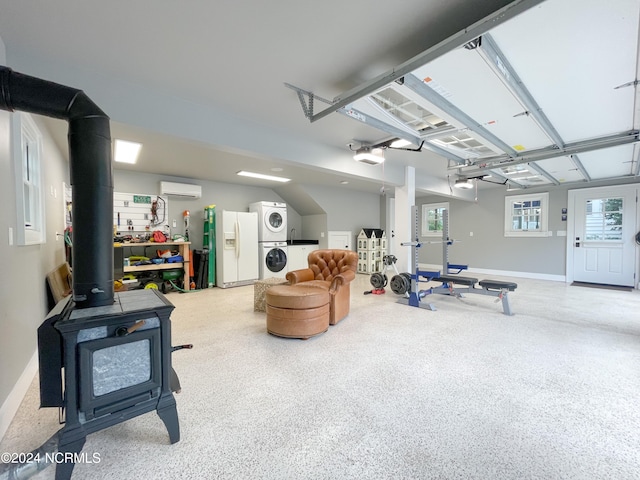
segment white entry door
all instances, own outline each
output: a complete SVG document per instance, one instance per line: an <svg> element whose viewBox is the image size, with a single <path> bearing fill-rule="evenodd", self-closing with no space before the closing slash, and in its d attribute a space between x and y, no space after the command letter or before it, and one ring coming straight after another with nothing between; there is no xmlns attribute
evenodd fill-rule
<svg viewBox="0 0 640 480"><path fill-rule="evenodd" d="M343 249L352 250L352 231L328 231L328 249Z"/></svg>
<svg viewBox="0 0 640 480"><path fill-rule="evenodd" d="M633 286L636 267L636 255L635 232L637 215L636 186L611 187L575 190L569 192L569 205L573 207L573 234L569 241L572 247L568 249L573 259L573 281L626 286Z"/></svg>

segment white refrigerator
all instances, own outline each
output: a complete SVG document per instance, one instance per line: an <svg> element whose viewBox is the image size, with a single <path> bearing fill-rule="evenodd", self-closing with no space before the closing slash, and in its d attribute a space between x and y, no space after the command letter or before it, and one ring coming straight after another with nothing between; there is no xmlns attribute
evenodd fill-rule
<svg viewBox="0 0 640 480"><path fill-rule="evenodd" d="M217 218L216 247L217 271L216 279L218 287L224 288L250 284L259 278L258 220L258 214L254 212L236 212L223 210L221 219Z"/></svg>

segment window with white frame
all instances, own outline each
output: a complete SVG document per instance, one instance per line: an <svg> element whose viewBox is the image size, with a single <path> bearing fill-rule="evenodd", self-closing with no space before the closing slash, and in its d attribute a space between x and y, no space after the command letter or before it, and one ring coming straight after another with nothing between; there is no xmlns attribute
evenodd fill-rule
<svg viewBox="0 0 640 480"><path fill-rule="evenodd" d="M27 245L45 243L44 206L43 202L44 198L43 192L41 162L42 150L42 137L35 123L29 114L20 112L12 114L12 155L13 159L16 191L17 222L16 241L17 245Z"/></svg>
<svg viewBox="0 0 640 480"><path fill-rule="evenodd" d="M449 203L447 202L440 203L424 204L423 203L422 208L421 236L425 237L432 236L442 236L444 223L443 222L444 210L449 210Z"/></svg>
<svg viewBox="0 0 640 480"><path fill-rule="evenodd" d="M514 196L505 197L505 236L510 237L531 237L548 236L548 213L549 193L544 193Z"/></svg>

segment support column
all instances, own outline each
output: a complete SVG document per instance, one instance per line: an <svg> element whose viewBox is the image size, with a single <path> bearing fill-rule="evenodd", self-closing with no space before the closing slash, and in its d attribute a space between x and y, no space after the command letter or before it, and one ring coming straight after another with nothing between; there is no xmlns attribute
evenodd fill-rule
<svg viewBox="0 0 640 480"><path fill-rule="evenodd" d="M413 259L411 256L411 248L401 246L401 243L406 242L415 241L412 237L412 228L413 220L411 216L411 210L415 203L415 168L408 165L405 169L405 181L403 187L395 187L395 223L393 243L395 254L398 259L396 265L400 272L410 272Z"/></svg>

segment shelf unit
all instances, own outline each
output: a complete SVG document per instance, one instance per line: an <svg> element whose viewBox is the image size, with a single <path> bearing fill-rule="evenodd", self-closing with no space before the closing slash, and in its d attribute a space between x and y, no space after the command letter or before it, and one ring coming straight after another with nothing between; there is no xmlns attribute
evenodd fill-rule
<svg viewBox="0 0 640 480"><path fill-rule="evenodd" d="M125 248L129 249L140 248L146 249L150 247L154 247L154 253L156 249L164 249L169 248L174 251L177 248L179 255L183 257L184 262L155 264L134 266L123 266L124 273L129 273L151 271L156 271L176 269L183 269L183 288L189 291L190 281L189 271L190 267L190 242L168 242L162 243L146 242L144 243L124 243L119 247L113 248Z"/></svg>

